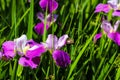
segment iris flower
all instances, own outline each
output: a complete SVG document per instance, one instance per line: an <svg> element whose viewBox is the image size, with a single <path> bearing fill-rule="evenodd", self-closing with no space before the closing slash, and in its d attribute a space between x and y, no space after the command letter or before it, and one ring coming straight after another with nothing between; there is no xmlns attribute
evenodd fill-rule
<svg viewBox="0 0 120 80"><path fill-rule="evenodd" d="M101 23L101 27L106 35L107 35L107 37L114 41L116 44L120 46L120 33L118 32L117 31L118 27L120 23L120 20L116 21L116 22L113 27L112 27L111 23L106 20L103 20L102 25ZM100 37L101 39L102 33L101 32L97 34L94 36L94 42L96 42Z"/></svg>
<svg viewBox="0 0 120 80"><path fill-rule="evenodd" d="M15 48L18 54L21 56L19 60L19 64L26 67L31 67L33 70L33 68L37 68L38 64L39 65L40 60L40 56L44 51L45 53L45 49L44 46L33 41L34 40L27 41L27 39L26 35L23 35L19 38L15 39Z"/></svg>
<svg viewBox="0 0 120 80"><path fill-rule="evenodd" d="M120 3L119 5L118 0L108 0L107 4L103 4L101 3L96 6L95 13L98 12L102 12L107 13L111 10L113 10L113 11L112 15L115 16L120 16Z"/></svg>
<svg viewBox="0 0 120 80"><path fill-rule="evenodd" d="M40 59L40 55L46 51L43 45L41 44L39 44L35 42L32 40L27 40L27 39L26 35L22 35L21 37L16 39L13 41L7 41L2 44L2 52L0 52L0 59L2 58L1 56L3 56L7 58L8 59L14 58L16 55L17 52L19 56L20 54L19 63L21 65L27 67L31 67L33 70L33 68L37 68L38 64L39 66Z"/></svg>
<svg viewBox="0 0 120 80"><path fill-rule="evenodd" d="M67 67L71 62L70 58L68 54L69 53L67 53L62 50L59 49L64 46L66 43L66 41L68 37L68 35L64 35L62 36L58 39L55 35L49 34L47 39L45 43L41 43L44 44L48 51L49 50L52 54L52 56L57 65L61 67Z"/></svg>
<svg viewBox="0 0 120 80"><path fill-rule="evenodd" d="M51 13L57 9L58 7L58 3L54 0L40 0L39 3L40 7L44 10L48 10L49 13Z"/></svg>
<svg viewBox="0 0 120 80"><path fill-rule="evenodd" d="M37 34L42 35L44 32L44 25L45 27L44 22L45 20L43 19L45 19L43 14L42 13L38 13L37 16L39 20L40 18L41 22L37 23L37 24L34 28ZM57 17L57 15L48 14L46 18L46 30L50 29L49 28L52 24L52 23L56 21Z"/></svg>

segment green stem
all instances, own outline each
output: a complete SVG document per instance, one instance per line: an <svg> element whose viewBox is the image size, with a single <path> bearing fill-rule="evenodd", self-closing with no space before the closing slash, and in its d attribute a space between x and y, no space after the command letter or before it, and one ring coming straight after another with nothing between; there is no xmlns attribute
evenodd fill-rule
<svg viewBox="0 0 120 80"><path fill-rule="evenodd" d="M12 73L11 80L16 80L15 77L16 79L16 75L17 63L18 62L17 59L15 59L14 64L13 70Z"/></svg>
<svg viewBox="0 0 120 80"><path fill-rule="evenodd" d="M44 27L43 40L44 43L46 40L46 33L48 32L46 32L47 20L47 9L48 9L47 7L45 14Z"/></svg>

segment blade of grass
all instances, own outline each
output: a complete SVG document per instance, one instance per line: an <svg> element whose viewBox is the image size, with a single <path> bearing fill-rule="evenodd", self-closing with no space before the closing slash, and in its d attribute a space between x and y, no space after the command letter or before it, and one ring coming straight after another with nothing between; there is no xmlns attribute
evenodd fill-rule
<svg viewBox="0 0 120 80"><path fill-rule="evenodd" d="M33 23L34 11L34 0L31 0L30 5L30 11L29 18L28 25L27 38L30 39L32 38L33 27Z"/></svg>
<svg viewBox="0 0 120 80"><path fill-rule="evenodd" d="M67 79L68 80L70 77L72 73L78 62L84 52L89 44L92 40L99 27L97 27L97 28L88 40L87 40L85 45L79 53L76 59L71 66Z"/></svg>

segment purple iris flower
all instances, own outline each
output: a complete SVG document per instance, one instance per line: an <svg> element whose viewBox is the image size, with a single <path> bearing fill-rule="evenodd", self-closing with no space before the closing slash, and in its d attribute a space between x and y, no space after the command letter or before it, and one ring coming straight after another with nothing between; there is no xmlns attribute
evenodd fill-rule
<svg viewBox="0 0 120 80"><path fill-rule="evenodd" d="M40 0L39 3L40 7L44 10L46 10L47 8L48 12L52 13L54 11L58 8L58 3L54 0Z"/></svg>
<svg viewBox="0 0 120 80"><path fill-rule="evenodd" d="M118 0L108 0L107 4L103 4L101 3L96 6L95 13L98 12L102 12L107 13L111 10L113 9L114 10L112 14L114 16L120 16L120 4L118 4Z"/></svg>
<svg viewBox="0 0 120 80"><path fill-rule="evenodd" d="M38 23L37 24L34 28L37 34L42 35L44 32L44 28L45 24L44 26L44 20L45 18L43 14L42 13L38 13L37 15L38 19L42 20L40 21L42 22ZM57 15L48 14L46 18L46 30L50 29L49 28L52 24L52 23L56 21L57 17Z"/></svg>
<svg viewBox="0 0 120 80"><path fill-rule="evenodd" d="M113 27L112 27L111 23L107 22L109 21L103 20L102 25L101 23L101 27L106 35L118 45L120 46L120 33L118 32L117 31L118 27L120 23L120 20L119 20L115 23ZM97 34L94 36L94 42L96 42L100 37L101 39L102 33L101 32Z"/></svg>
<svg viewBox="0 0 120 80"><path fill-rule="evenodd" d="M26 67L31 67L33 70L33 68L37 68L38 64L39 66L40 59L40 55L44 52L46 51L43 45L41 44L39 44L35 42L32 40L27 41L27 39L26 35L23 35L19 38L15 39L14 43L15 41L15 49L20 56L21 56L19 60L19 64Z"/></svg>
<svg viewBox="0 0 120 80"><path fill-rule="evenodd" d="M55 35L49 34L47 39L46 42L47 43L41 43L44 44L48 51L49 50L52 54L52 56L57 65L61 67L67 67L71 62L70 58L68 54L69 53L67 53L62 50L58 50L66 44L66 41L68 37L68 35L64 35L62 36L58 39Z"/></svg>
<svg viewBox="0 0 120 80"><path fill-rule="evenodd" d="M2 48L3 52L2 51L3 56L4 56L8 59L10 59L14 57L16 55L14 49L14 41L7 41L2 44Z"/></svg>

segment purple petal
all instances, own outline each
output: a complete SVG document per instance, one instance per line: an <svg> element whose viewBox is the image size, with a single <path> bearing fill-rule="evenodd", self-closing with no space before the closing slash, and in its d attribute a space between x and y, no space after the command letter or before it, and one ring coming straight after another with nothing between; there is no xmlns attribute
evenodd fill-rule
<svg viewBox="0 0 120 80"><path fill-rule="evenodd" d="M70 58L68 54L68 53L65 52L61 50L55 50L52 54L52 56L58 66L63 67L67 67L71 62Z"/></svg>
<svg viewBox="0 0 120 80"><path fill-rule="evenodd" d="M8 58L12 58L16 55L14 51L14 42L12 41L7 41L2 44L3 54L5 56Z"/></svg>
<svg viewBox="0 0 120 80"><path fill-rule="evenodd" d="M111 8L110 8L109 4L103 4L101 3L96 6L95 13L99 12L103 12L108 13L109 12Z"/></svg>
<svg viewBox="0 0 120 80"><path fill-rule="evenodd" d="M58 5L58 3L54 0L40 0L39 5L40 5L42 9L46 10L48 6L48 11L51 13L57 9Z"/></svg>
<svg viewBox="0 0 120 80"><path fill-rule="evenodd" d="M46 51L46 50L43 45L38 45L40 46L36 45L27 50L27 51L25 56L31 58L33 58L39 56Z"/></svg>
<svg viewBox="0 0 120 80"><path fill-rule="evenodd" d="M44 17L43 13L39 12L40 13L37 13L38 20L39 18L43 23L44 21Z"/></svg>
<svg viewBox="0 0 120 80"><path fill-rule="evenodd" d="M68 35L64 35L60 37L58 41L58 48L59 48L63 47L66 43L66 41L68 37Z"/></svg>
<svg viewBox="0 0 120 80"><path fill-rule="evenodd" d="M46 42L47 48L51 50L54 49L58 48L57 47L58 39L55 35L52 34L49 34L47 39Z"/></svg>
<svg viewBox="0 0 120 80"><path fill-rule="evenodd" d="M23 66L28 67L29 66L28 61L30 59L24 58L26 57L21 57L19 60L19 64L21 64Z"/></svg>
<svg viewBox="0 0 120 80"><path fill-rule="evenodd" d="M103 20L102 25L101 23L101 27L105 32L106 33L108 34L109 33L113 30L113 28L111 24L112 23L107 22L109 21Z"/></svg>
<svg viewBox="0 0 120 80"><path fill-rule="evenodd" d="M38 57L33 58L21 57L19 60L19 64L25 67L31 67L33 70L33 68L37 68L37 66L38 66L40 62L40 58Z"/></svg>
<svg viewBox="0 0 120 80"><path fill-rule="evenodd" d="M120 16L120 10L115 10L112 15L115 16Z"/></svg>
<svg viewBox="0 0 120 80"><path fill-rule="evenodd" d="M51 14L48 14L47 17L47 24L50 25L54 22L55 22L58 16L59 15L53 14L55 15Z"/></svg>
<svg viewBox="0 0 120 80"><path fill-rule="evenodd" d="M39 45L39 43L38 43L31 39L32 40L28 40L27 42L27 45L31 45L29 46L32 47L35 45Z"/></svg>
<svg viewBox="0 0 120 80"><path fill-rule="evenodd" d="M38 23L34 28L37 34L42 35L44 32L44 23L42 22L40 23ZM47 24L46 26L46 30L48 30L49 26Z"/></svg>
<svg viewBox="0 0 120 80"><path fill-rule="evenodd" d="M114 28L114 32L116 32L120 23L120 20L119 20L115 23Z"/></svg>
<svg viewBox="0 0 120 80"><path fill-rule="evenodd" d="M114 33L109 33L108 36L111 40L113 40L116 44L120 46L120 33L116 32L112 32Z"/></svg>
<svg viewBox="0 0 120 80"><path fill-rule="evenodd" d="M94 38L94 43L96 43L96 41L102 37L102 33L99 33L95 35Z"/></svg>

